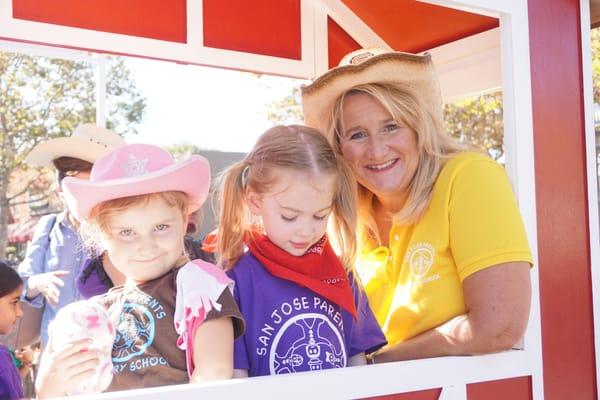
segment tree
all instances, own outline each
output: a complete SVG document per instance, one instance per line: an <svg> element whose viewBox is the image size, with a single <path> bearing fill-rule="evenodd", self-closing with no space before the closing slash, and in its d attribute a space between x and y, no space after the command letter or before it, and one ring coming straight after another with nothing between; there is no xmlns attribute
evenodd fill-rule
<svg viewBox="0 0 600 400"><path fill-rule="evenodd" d="M189 142L182 142L177 144L169 145L164 148L172 155L174 159L179 160L183 160L187 158L191 155L197 154L201 154L204 149L196 145Z"/></svg>
<svg viewBox="0 0 600 400"><path fill-rule="evenodd" d="M504 154L503 138L504 133L503 126L503 115L502 92L496 92L467 98L452 103L448 103L444 105L444 119L447 132L461 142L471 145L487 152L489 156L497 160L501 158Z"/></svg>
<svg viewBox="0 0 600 400"><path fill-rule="evenodd" d="M36 183L35 178L22 184L15 193L9 193L10 178L16 172L28 169L23 160L28 152L37 144L46 139L69 135L78 124L96 121L94 67L85 62L56 59L5 52L0 52L0 161L0 256L5 254L7 239L8 210L11 203ZM119 133L134 132L136 125L143 117L146 105L145 99L137 88L122 60L116 57L108 59L107 82L108 127L113 128Z"/></svg>

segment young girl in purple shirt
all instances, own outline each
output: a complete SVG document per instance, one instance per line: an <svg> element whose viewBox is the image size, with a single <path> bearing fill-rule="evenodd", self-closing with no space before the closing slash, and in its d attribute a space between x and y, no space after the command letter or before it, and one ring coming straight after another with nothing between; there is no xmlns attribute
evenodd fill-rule
<svg viewBox="0 0 600 400"><path fill-rule="evenodd" d="M9 334L16 321L22 316L22 312L20 302L20 297L23 286L23 282L16 271L4 263L0 261L0 335L4 335ZM19 372L13 362L12 357L8 349L4 346L0 345L0 399L19 399L24 397L22 384Z"/></svg>
<svg viewBox="0 0 600 400"><path fill-rule="evenodd" d="M356 208L356 184L349 167L334 152L323 135L311 128L300 126L278 126L265 132L248 155L225 172L220 192L220 214L217 240L220 261L235 282L234 296L246 322L246 333L236 340L234 351L235 376L252 376L310 371L365 364L365 355L385 345L385 338L352 271L355 250ZM338 246L339 256L333 250L330 240ZM331 238L325 234L331 222Z"/></svg>

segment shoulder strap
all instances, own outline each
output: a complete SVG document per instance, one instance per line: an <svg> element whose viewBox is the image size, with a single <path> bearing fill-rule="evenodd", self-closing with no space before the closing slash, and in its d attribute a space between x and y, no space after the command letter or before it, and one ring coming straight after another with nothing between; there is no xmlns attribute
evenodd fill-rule
<svg viewBox="0 0 600 400"><path fill-rule="evenodd" d="M51 214L47 221L45 228L45 232L47 232L47 240L49 244L50 238L50 234L52 230L53 229L57 219L57 214Z"/></svg>

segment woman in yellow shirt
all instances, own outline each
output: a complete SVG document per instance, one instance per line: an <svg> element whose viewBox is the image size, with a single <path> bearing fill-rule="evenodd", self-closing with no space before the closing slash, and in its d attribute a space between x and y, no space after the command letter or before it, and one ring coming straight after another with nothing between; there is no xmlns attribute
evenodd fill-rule
<svg viewBox="0 0 600 400"><path fill-rule="evenodd" d="M471 152L446 134L443 127L442 103L438 80L430 56L367 49L348 54L340 64L302 89L305 123L326 133L339 154L351 165L359 185L361 249L357 267L372 308L388 339L388 346L372 357L378 362L451 355L472 355L509 349L521 339L528 320L531 292L529 270L532 260L522 221L510 184L502 167L486 156Z"/></svg>

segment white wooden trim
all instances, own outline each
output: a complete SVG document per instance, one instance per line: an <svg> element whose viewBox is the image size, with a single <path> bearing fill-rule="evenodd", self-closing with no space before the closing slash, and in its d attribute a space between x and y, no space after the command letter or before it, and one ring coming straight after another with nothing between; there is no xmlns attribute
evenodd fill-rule
<svg viewBox="0 0 600 400"><path fill-rule="evenodd" d="M589 2L585 0L580 0L580 9L581 42L582 56L583 100L584 109L587 180L589 231L590 265L591 269L590 273L592 289L594 328L596 378L597 397L600 398L600 350L600 231L599 198L598 175L594 118L594 111L592 61Z"/></svg>
<svg viewBox="0 0 600 400"><path fill-rule="evenodd" d="M306 66L311 75L315 73L316 58L317 46L319 46L315 27L317 23L314 7L310 2L305 1L301 1L300 4L301 39L301 60Z"/></svg>
<svg viewBox="0 0 600 400"><path fill-rule="evenodd" d="M497 28L428 50L431 54L439 77L444 102L451 102L464 97L500 89L502 85L501 60L500 53L500 29Z"/></svg>
<svg viewBox="0 0 600 400"><path fill-rule="evenodd" d="M38 56L50 58L58 58L81 62L86 62L94 65L97 61L91 53L79 50L74 50L44 45L31 44L0 39L0 50L8 52L19 53L23 53L34 56Z"/></svg>
<svg viewBox="0 0 600 400"><path fill-rule="evenodd" d="M463 384L459 384L457 385L452 385L443 387L438 400L467 400L467 386Z"/></svg>
<svg viewBox="0 0 600 400"><path fill-rule="evenodd" d="M324 73L329 69L328 42L328 26L327 22L328 16L326 8L318 1L312 0L304 3L311 4L314 18L314 35L315 39L314 48L314 56L315 64L314 71L312 78L319 76Z"/></svg>
<svg viewBox="0 0 600 400"><path fill-rule="evenodd" d="M319 0L322 6L326 8L328 14L338 25L364 48L371 48L373 47L391 50L393 49L381 38L363 21L349 8L340 0Z"/></svg>
<svg viewBox="0 0 600 400"><path fill-rule="evenodd" d="M231 380L199 385L182 385L122 392L109 393L93 396L97 399L134 399L147 400L173 398L180 400L190 400L200 398L275 398L298 399L316 398L323 399L338 399L361 398L408 392L443 387L454 387L459 394L460 387L472 382L487 381L529 375L532 367L530 357L523 351L510 351L491 355L472 357L448 357L335 369L312 372ZM449 392L455 391L451 388Z"/></svg>
<svg viewBox="0 0 600 400"><path fill-rule="evenodd" d="M96 77L96 124L101 127L106 127L106 97L107 93L106 64L106 60L103 54L97 54L96 59L95 71Z"/></svg>
<svg viewBox="0 0 600 400"><path fill-rule="evenodd" d="M186 3L187 37L187 43L191 45L192 47L196 44L201 45L204 43L203 28L203 4L202 0L187 0Z"/></svg>
<svg viewBox="0 0 600 400"><path fill-rule="evenodd" d="M515 190L527 233L533 257L534 267L531 271L532 287L531 310L528 326L524 340L524 348L531 358L533 364L532 377L532 394L534 399L543 399L543 375L541 325L539 290L539 270L537 244L537 223L535 181L534 147L529 49L529 33L527 7L521 7L508 14L502 14L500 23L502 68L506 166Z"/></svg>
<svg viewBox="0 0 600 400"><path fill-rule="evenodd" d="M517 9L524 6L522 0L507 0L503 2L496 0L418 0L416 1L452 8L463 11L489 16L498 18L501 13L509 14L513 12Z"/></svg>

